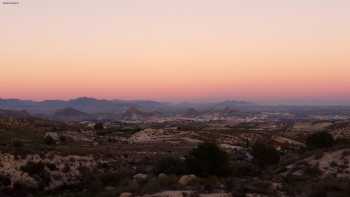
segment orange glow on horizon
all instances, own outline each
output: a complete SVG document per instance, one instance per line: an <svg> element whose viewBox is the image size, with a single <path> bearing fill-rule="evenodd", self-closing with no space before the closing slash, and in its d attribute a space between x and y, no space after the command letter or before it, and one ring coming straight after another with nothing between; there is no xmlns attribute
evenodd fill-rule
<svg viewBox="0 0 350 197"><path fill-rule="evenodd" d="M62 0L53 2L31 2L25 1L17 7L0 7L1 42L0 49L0 98L19 98L40 100L47 99L66 99L83 96L112 99L152 99L166 101L233 99L272 103L276 101L285 102L292 100L310 101L315 99L330 103L339 102L350 103L350 25L349 2L340 0L319 2L315 0L283 2L268 0L264 3L254 0L245 2L222 0L216 2L207 0L173 1L150 0L146 2L134 1L118 1L106 0L105 4L96 5L93 0L75 1Z"/></svg>

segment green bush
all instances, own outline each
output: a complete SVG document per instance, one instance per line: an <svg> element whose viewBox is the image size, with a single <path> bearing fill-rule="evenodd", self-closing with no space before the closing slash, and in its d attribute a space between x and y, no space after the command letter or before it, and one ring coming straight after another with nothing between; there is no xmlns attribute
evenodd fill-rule
<svg viewBox="0 0 350 197"><path fill-rule="evenodd" d="M306 144L308 148L312 149L323 148L327 148L332 147L335 143L335 141L332 135L327 132L323 132L325 131L321 132L315 133L309 136L306 140Z"/></svg>
<svg viewBox="0 0 350 197"><path fill-rule="evenodd" d="M189 172L198 176L206 177L211 175L222 176L226 176L230 175L231 171L228 154L224 151L219 148L216 144L210 143L204 143L199 145L195 148L189 153L189 154L186 158L186 162Z"/></svg>
<svg viewBox="0 0 350 197"><path fill-rule="evenodd" d="M251 153L254 158L254 162L260 166L262 167L266 167L272 165L278 164L280 160L280 153L271 145L259 142L258 142L253 145Z"/></svg>

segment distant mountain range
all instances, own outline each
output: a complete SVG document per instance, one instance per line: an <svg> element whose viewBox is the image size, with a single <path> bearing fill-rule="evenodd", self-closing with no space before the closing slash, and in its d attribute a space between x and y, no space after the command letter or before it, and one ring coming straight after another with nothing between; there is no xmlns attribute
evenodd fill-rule
<svg viewBox="0 0 350 197"><path fill-rule="evenodd" d="M14 99L0 99L0 109L3 109L0 114L14 114L16 113L24 115L25 114L58 120L70 121L74 121L94 119L127 119L131 120L148 118L178 114L185 114L190 117L198 115L205 111L220 111L229 109L242 110L256 105L252 103L241 101L231 101L204 103L205 102L197 103L169 103L145 100L108 100L83 97L69 100L52 100L38 101Z"/></svg>
<svg viewBox="0 0 350 197"><path fill-rule="evenodd" d="M30 117L30 114L29 113L25 111L21 111L7 110L0 109L0 118L6 117L21 118L26 118Z"/></svg>
<svg viewBox="0 0 350 197"><path fill-rule="evenodd" d="M230 101L207 103L169 103L145 100L108 100L91 98L85 97L78 98L69 100L56 100L34 101L30 100L10 99L0 99L0 109L15 110L25 110L32 114L54 114L57 110L61 110L67 108L72 108L79 111L87 113L115 113L120 114L126 112L129 108L134 107L139 109L143 111L169 111L186 110L189 108L193 108L198 110L209 109L224 109L228 107L233 108L238 108L243 107L249 105L255 105L252 103L241 101Z"/></svg>
<svg viewBox="0 0 350 197"><path fill-rule="evenodd" d="M189 118L218 116L223 117L240 116L248 113L273 112L292 113L301 118L311 115L333 115L335 114L346 115L350 114L350 106L299 106L259 105L249 102L232 100L220 102L195 102L171 103L142 100L111 100L97 99L84 97L68 100L53 100L37 101L14 99L0 99L0 117L13 117L17 118L36 117L64 121L99 120L145 120L162 117L180 116Z"/></svg>
<svg viewBox="0 0 350 197"><path fill-rule="evenodd" d="M136 107L140 108L144 110L150 110L166 105L163 103L152 101L134 100L136 101L113 100L109 100L97 99L85 97L78 98L69 100L53 100L37 101L14 99L0 99L0 109L17 110L25 110L33 114L52 114L59 110L67 108L73 108L80 111L88 113L122 113L130 107Z"/></svg>

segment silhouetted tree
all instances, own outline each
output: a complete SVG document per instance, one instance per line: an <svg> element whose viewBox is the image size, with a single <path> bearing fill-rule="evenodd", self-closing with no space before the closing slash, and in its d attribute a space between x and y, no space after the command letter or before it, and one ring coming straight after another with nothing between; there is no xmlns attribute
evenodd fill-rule
<svg viewBox="0 0 350 197"><path fill-rule="evenodd" d="M202 143L192 150L186 158L186 162L189 172L195 174L199 176L208 176L212 175L221 176L226 176L230 175L231 171L228 154L224 151L219 148L216 144L212 143Z"/></svg>
<svg viewBox="0 0 350 197"><path fill-rule="evenodd" d="M257 142L253 145L251 153L254 158L254 162L255 162L262 167L266 167L272 165L278 164L280 160L280 154L272 145L260 142Z"/></svg>
<svg viewBox="0 0 350 197"><path fill-rule="evenodd" d="M311 149L323 148L327 148L333 146L335 143L335 141L332 135L327 132L323 131L322 132L318 132L311 135L307 138L306 143L307 147Z"/></svg>

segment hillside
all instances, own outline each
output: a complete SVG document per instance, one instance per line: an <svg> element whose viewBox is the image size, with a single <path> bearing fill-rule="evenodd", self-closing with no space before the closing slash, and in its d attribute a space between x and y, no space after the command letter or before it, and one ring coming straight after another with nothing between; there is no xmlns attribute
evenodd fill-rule
<svg viewBox="0 0 350 197"><path fill-rule="evenodd" d="M53 118L57 120L68 121L80 121L89 119L93 118L93 116L87 113L82 112L73 108L65 108L63 109L58 110L53 114Z"/></svg>

